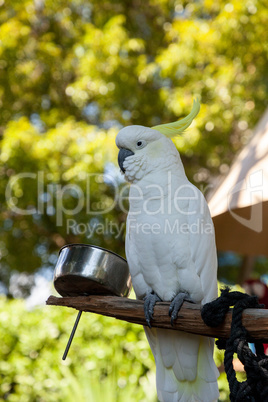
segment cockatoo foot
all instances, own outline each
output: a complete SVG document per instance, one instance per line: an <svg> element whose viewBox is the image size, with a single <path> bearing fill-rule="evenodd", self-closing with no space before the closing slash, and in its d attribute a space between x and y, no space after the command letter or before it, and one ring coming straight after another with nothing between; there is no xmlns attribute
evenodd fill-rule
<svg viewBox="0 0 268 402"><path fill-rule="evenodd" d="M174 325L174 321L177 319L178 313L180 310L184 301L188 301L189 302L194 303L189 294L190 293L184 292L180 292L175 296L170 305L169 311L169 315L171 318L171 323L172 327Z"/></svg>
<svg viewBox="0 0 268 402"><path fill-rule="evenodd" d="M151 321L153 317L154 311L154 307L157 301L162 301L157 294L152 291L152 292L145 296L143 300L144 300L144 310L146 321L149 327L150 329L151 327Z"/></svg>

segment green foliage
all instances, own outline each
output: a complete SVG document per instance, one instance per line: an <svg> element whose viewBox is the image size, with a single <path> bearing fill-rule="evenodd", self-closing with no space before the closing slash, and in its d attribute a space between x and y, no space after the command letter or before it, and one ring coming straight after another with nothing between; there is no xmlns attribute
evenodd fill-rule
<svg viewBox="0 0 268 402"><path fill-rule="evenodd" d="M137 401L156 402L155 375L155 363L142 326L132 324L93 314L83 313L66 361L61 360L76 314L74 310L56 307L41 307L28 311L25 302L21 300L9 300L3 297L0 300L0 344L0 400L31 402L36 401L70 401L77 400L81 402L87 401L102 402L105 398L106 402ZM224 371L220 375L218 382L220 391L220 402L228 401L229 390L226 375ZM223 368L223 352L215 348L214 358L217 366ZM245 380L245 374L238 373L239 382ZM242 290L236 287L231 290Z"/></svg>
<svg viewBox="0 0 268 402"><path fill-rule="evenodd" d="M156 401L154 362L142 326L128 324L114 319L84 313L81 319L68 356L65 362L61 360L76 314L74 310L54 307L37 308L29 312L25 307L25 302L21 300L8 301L4 298L0 298L0 321L1 325L0 338L1 345L0 352L0 399L12 402L53 401L92 401L96 402L105 400L109 402L132 401Z"/></svg>
<svg viewBox="0 0 268 402"><path fill-rule="evenodd" d="M189 178L205 192L211 174L226 172L234 154L248 138L254 125L264 110L267 87L267 9L261 0L235 1L184 1L152 0L144 2L60 0L54 1L0 1L0 133L2 137L0 148L0 220L2 224L0 245L1 255L1 280L7 287L11 270L32 272L41 267L52 267L55 259L51 258L63 244L73 242L88 242L108 247L124 255L123 229L117 236L108 229L97 232L77 231L68 229L68 219L74 218L77 224L104 225L108 222L120 226L125 220L125 211L115 199L115 187L121 182L114 176L117 151L113 140L119 128L133 123L150 126L172 121L189 113L195 94L201 98L201 111L192 127L180 138L176 139ZM87 184L88 174L106 172L112 169L113 182L107 182L100 176L92 177Z"/></svg>
<svg viewBox="0 0 268 402"><path fill-rule="evenodd" d="M78 205L78 197L87 192L87 173L104 172L107 162L115 163L117 152L113 142L117 125L136 124L152 125L172 120L189 112L194 93L201 96L202 110L195 126L177 140L188 174L197 183L206 183L209 177L208 170L216 172L226 169L234 153L248 137L250 130L264 108L267 63L265 41L266 31L264 21L268 13L261 2L255 1L238 4L234 2L226 3L200 2L174 3L155 1L137 7L118 2L47 1L35 3L25 0L20 2L3 2L0 14L1 26L0 30L1 50L0 100L1 104L0 125L2 133L0 165L1 183L1 219L3 223L1 247L2 281L8 284L9 273L11 269L33 272L39 267L49 264L48 257L66 242L84 241L107 246L123 254L122 235L116 239L108 232L93 235L89 240L86 235L67 230L67 219L74 216L72 212ZM75 216L77 224L89 222L91 218L114 202L114 187L98 179L90 181L90 214L85 203ZM110 221L119 224L125 219L123 210L116 205L106 214L97 215L98 222ZM66 185L80 186L76 195L63 191ZM21 215L20 210L34 210L38 206L38 214ZM28 171L37 176L19 179L17 175ZM13 253L14 241L18 242L18 249ZM45 251L40 255L39 246Z"/></svg>
<svg viewBox="0 0 268 402"><path fill-rule="evenodd" d="M11 401L27 402L38 401L52 402L57 401L71 401L75 399L81 402L87 401L102 402L105 398L106 402L137 401L156 402L155 375L155 363L143 330L142 326L132 324L93 314L83 313L66 361L61 360L76 314L74 310L56 307L41 307L28 311L23 300L9 300L3 297L0 300L0 320L1 324L0 339L1 344L0 353L0 399ZM229 392L226 375L223 371L219 377L220 401L228 401ZM217 366L223 366L223 352L215 348L215 359ZM240 381L245 379L243 374L238 376Z"/></svg>

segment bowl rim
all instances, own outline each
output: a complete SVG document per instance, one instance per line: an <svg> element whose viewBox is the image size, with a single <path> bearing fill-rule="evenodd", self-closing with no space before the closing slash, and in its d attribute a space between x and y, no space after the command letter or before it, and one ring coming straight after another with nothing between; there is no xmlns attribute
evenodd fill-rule
<svg viewBox="0 0 268 402"><path fill-rule="evenodd" d="M81 243L70 243L72 244L67 244L62 247L61 248L59 251L59 256L60 254L64 248L71 247L76 247L76 246L88 248L95 248L100 250L103 251L107 252L116 256L123 260L123 261L127 263L127 260L118 254L112 251L102 247L94 245Z"/></svg>

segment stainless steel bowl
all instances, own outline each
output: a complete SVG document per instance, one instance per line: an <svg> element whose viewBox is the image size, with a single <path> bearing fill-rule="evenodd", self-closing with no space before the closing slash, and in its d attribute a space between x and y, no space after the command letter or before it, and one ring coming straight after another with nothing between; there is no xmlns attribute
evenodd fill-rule
<svg viewBox="0 0 268 402"><path fill-rule="evenodd" d="M58 293L63 296L99 295L107 295L128 296L131 289L131 282L128 265L125 259L113 252L97 246L82 244L72 244L62 247L59 253L59 257L55 268L54 277L54 286Z"/></svg>

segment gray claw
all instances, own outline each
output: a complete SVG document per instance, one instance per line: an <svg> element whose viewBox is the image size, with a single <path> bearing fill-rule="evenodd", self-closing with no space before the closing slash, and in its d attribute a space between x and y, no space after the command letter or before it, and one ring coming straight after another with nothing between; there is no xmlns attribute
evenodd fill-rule
<svg viewBox="0 0 268 402"><path fill-rule="evenodd" d="M172 327L174 325L174 321L177 319L178 313L180 310L184 301L187 301L193 303L193 301L190 297L190 295L186 292L181 292L177 294L172 301L169 308L169 315L171 318L171 323Z"/></svg>
<svg viewBox="0 0 268 402"><path fill-rule="evenodd" d="M144 297L144 311L147 324L149 327L150 329L151 327L151 321L153 317L154 311L154 307L157 301L161 301L161 300L157 294L152 291L152 292Z"/></svg>

